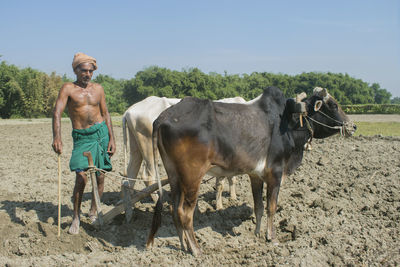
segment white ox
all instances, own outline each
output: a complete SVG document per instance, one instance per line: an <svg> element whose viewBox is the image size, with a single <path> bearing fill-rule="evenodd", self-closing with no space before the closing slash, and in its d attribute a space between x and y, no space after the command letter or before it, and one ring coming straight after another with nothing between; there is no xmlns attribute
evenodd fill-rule
<svg viewBox="0 0 400 267"><path fill-rule="evenodd" d="M130 106L124 114L122 120L124 148L124 175L130 178L136 179L143 161L143 167L142 177L147 187L155 182L155 173L154 158L159 156L153 154L152 143L152 139L153 123L162 111L177 103L182 99L150 96L143 100ZM222 200L222 193L224 185L224 177L216 177L216 209L223 209ZM230 194L231 199L236 199L236 192L235 185L236 181L235 177L228 177L229 182ZM246 101L240 97L236 97L217 100L217 102L234 103L245 103ZM129 139L130 157L128 167L127 166L127 137L129 134ZM134 188L135 180L130 180L129 185L132 189ZM157 196L153 194L152 197L156 202Z"/></svg>

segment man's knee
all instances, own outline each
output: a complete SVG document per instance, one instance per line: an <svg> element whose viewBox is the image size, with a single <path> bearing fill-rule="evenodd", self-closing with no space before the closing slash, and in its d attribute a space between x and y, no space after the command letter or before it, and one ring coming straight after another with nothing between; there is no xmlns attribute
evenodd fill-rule
<svg viewBox="0 0 400 267"><path fill-rule="evenodd" d="M85 186L87 182L87 178L85 172L82 170L78 171L76 171L76 184L80 186Z"/></svg>

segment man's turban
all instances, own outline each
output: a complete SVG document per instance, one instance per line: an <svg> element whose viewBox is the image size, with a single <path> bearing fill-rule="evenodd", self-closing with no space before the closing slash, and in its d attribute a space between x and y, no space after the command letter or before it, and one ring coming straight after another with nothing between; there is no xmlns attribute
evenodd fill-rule
<svg viewBox="0 0 400 267"><path fill-rule="evenodd" d="M72 64L73 70L75 70L77 66L78 66L83 63L91 63L93 66L95 71L97 68L96 59L87 55L83 53L79 52L74 55L74 58Z"/></svg>

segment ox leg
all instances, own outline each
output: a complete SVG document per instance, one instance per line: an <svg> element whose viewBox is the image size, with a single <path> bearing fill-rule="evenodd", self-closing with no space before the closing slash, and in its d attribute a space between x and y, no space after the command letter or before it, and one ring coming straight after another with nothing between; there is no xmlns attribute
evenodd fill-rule
<svg viewBox="0 0 400 267"><path fill-rule="evenodd" d="M278 240L276 238L276 231L275 227L273 223L274 216L276 212L279 192L282 176L282 172L280 171L274 171L267 179L267 217L268 215L267 222L267 234L266 236L267 240L273 242L274 244L278 244Z"/></svg>
<svg viewBox="0 0 400 267"><path fill-rule="evenodd" d="M254 211L256 219L256 225L255 234L256 236L260 236L260 230L261 222L264 210L264 206L262 198L263 188L264 181L260 179L260 178L252 176L250 176L252 192L253 196L254 204Z"/></svg>
<svg viewBox="0 0 400 267"><path fill-rule="evenodd" d="M182 191L180 197L178 211L178 216L182 226L185 241L188 248L193 254L195 256L201 255L201 250L197 242L194 231L193 226L193 218L195 207L196 207L199 188L200 183L194 185L186 192Z"/></svg>
<svg viewBox="0 0 400 267"><path fill-rule="evenodd" d="M129 178L136 179L142 163L143 157L136 139L134 136L130 136L129 140L130 146L130 156L129 163L127 169L127 177ZM136 180L129 180L129 187L134 190L134 187Z"/></svg>
<svg viewBox="0 0 400 267"><path fill-rule="evenodd" d="M236 178L237 180L236 176L231 176L233 177L228 177L230 192L230 197L232 200L236 200L237 199L236 192Z"/></svg>
<svg viewBox="0 0 400 267"><path fill-rule="evenodd" d="M193 227L193 220L194 212L196 207L198 195L199 190L202 179L206 172L209 168L209 165L207 165L203 162L199 160L199 161L193 164L183 164L183 168L181 171L182 174L179 181L180 191L179 205L177 210L178 214L178 218L183 230L183 240L185 240L187 246L194 256L198 256L202 253L196 239ZM194 168L191 166L203 166L199 168Z"/></svg>
<svg viewBox="0 0 400 267"><path fill-rule="evenodd" d="M181 244L181 249L185 251L186 250L184 237L183 232L182 224L181 224L178 213L178 210L180 206L181 192L177 184L172 184L170 181L172 201L173 208L172 215L175 227L176 227L178 236ZM169 180L171 181L170 177Z"/></svg>
<svg viewBox="0 0 400 267"><path fill-rule="evenodd" d="M127 167L126 174L128 178L136 179L141 165L142 160L142 156L137 143L136 138L132 135L130 130L128 130L129 136L130 154L129 163ZM126 222L130 221L133 213L131 201L131 196L133 193L134 186L136 180L123 180L121 184L121 197L124 203L125 212L125 216Z"/></svg>
<svg viewBox="0 0 400 267"><path fill-rule="evenodd" d="M144 163L143 180L146 186L150 186L152 184L156 182L155 175L154 156L153 149L152 145L151 138L147 137L147 136L140 133L137 133L138 143L140 144L140 148L142 155ZM155 193L154 192L151 196L154 202L157 202L159 196Z"/></svg>
<svg viewBox="0 0 400 267"><path fill-rule="evenodd" d="M222 193L224 186L225 177L216 177L216 191L217 189L216 196L216 208L217 210L221 210L223 208L222 199Z"/></svg>

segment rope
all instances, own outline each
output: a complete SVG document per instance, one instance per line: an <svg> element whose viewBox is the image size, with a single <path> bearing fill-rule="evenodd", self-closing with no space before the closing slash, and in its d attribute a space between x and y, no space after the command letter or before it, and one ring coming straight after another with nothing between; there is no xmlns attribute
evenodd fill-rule
<svg viewBox="0 0 400 267"><path fill-rule="evenodd" d="M342 126L343 124L343 122L339 121L335 119L334 119L328 115L323 112L319 110L317 112L321 113L322 114L326 117L336 122L341 124Z"/></svg>
<svg viewBox="0 0 400 267"><path fill-rule="evenodd" d="M97 171L101 172L101 173L105 174L105 176L116 178L120 178L122 181L127 180L129 180L134 181L139 180L143 181L143 179L137 178L131 178L123 176L110 172L105 171L105 170L94 167L94 170ZM121 182L122 183L117 185L121 186L131 189L129 190L134 190L136 192L140 192L140 190L136 190L131 188L130 186L125 184ZM88 169L86 172L87 172L90 170ZM117 182L114 183L117 184Z"/></svg>
<svg viewBox="0 0 400 267"><path fill-rule="evenodd" d="M95 170L103 173L107 175L111 175L117 178L121 178L123 180L142 180L144 179L136 178L131 178L124 176L119 175L111 172L108 172L104 170L100 169L96 167L94 167Z"/></svg>
<svg viewBox="0 0 400 267"><path fill-rule="evenodd" d="M311 144L313 137L314 132L307 118L307 115L304 116L306 123L306 125L310 133L310 137L307 141L306 146L306 150L311 150Z"/></svg>
<svg viewBox="0 0 400 267"><path fill-rule="evenodd" d="M341 137L342 136L344 136L346 130L346 126L348 126L348 124L347 122L339 121L331 117L320 110L316 111L320 113L329 119L340 124L340 126L330 126L314 119L307 115L308 114L303 114L303 115L306 120L307 127L311 134L311 139L313 135L313 131L307 119L309 119L314 122L320 125L331 129L335 129L335 130L339 129ZM311 140L310 141L311 143Z"/></svg>
<svg viewBox="0 0 400 267"><path fill-rule="evenodd" d="M343 125L339 126L330 126L320 122L308 116L307 117L307 118L316 123L322 126L332 129L338 129L340 130L340 134L343 136L345 129L344 130L345 126L344 123L340 123ZM330 118L333 120L335 119Z"/></svg>
<svg viewBox="0 0 400 267"><path fill-rule="evenodd" d="M108 176L114 176L114 178L120 178L122 180L129 180L134 181L138 180L143 181L143 179L139 178L131 178L124 176L119 175L111 172L106 171L102 169L100 169L96 167L93 168L95 169L93 170L98 171ZM206 180L203 180L202 183L206 183L210 180L216 177L211 177ZM121 184L121 185L127 187L131 189L130 187L122 183ZM137 191L139 192L139 190L134 190Z"/></svg>

